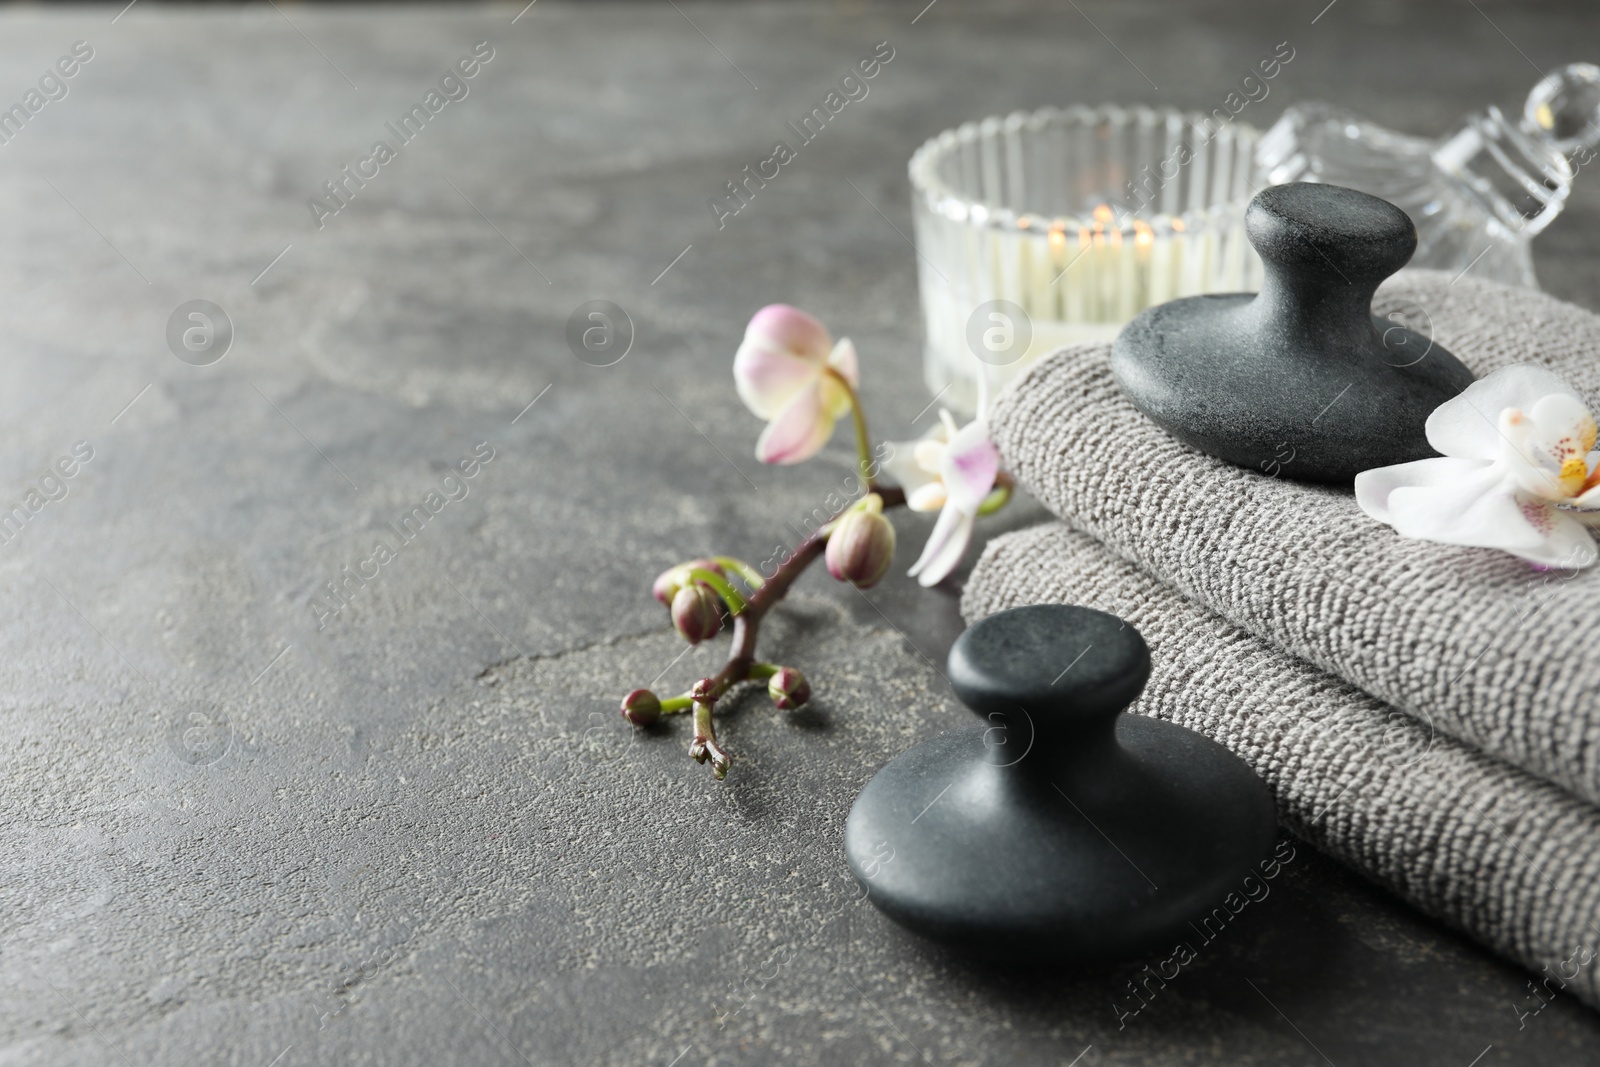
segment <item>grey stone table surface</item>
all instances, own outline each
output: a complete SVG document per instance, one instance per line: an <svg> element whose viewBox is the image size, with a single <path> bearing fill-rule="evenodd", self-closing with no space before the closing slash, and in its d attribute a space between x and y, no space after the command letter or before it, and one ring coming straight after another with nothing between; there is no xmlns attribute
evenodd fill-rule
<svg viewBox="0 0 1600 1067"><path fill-rule="evenodd" d="M0 546L0 916L0 1061L9 1064L732 1064L736 1063L1197 1064L1577 1063L1596 1054L1597 1017L1563 997L1519 1022L1528 977L1302 846L1270 891L1135 1015L1124 1013L1137 966L1067 976L977 969L911 940L857 900L839 852L843 813L875 768L915 741L968 720L940 673L959 623L953 587L924 592L900 574L930 523L905 518L896 577L864 595L809 574L771 623L765 648L810 673L818 695L806 713L781 717L753 695L732 705L720 731L736 762L724 784L687 759L685 722L635 735L615 714L632 685L685 686L717 661L716 647L685 652L647 588L662 566L710 549L765 558L849 473L846 434L804 468L762 468L751 455L760 426L735 399L728 364L750 312L778 299L805 306L857 341L876 430L903 439L928 426L904 163L922 139L962 120L1048 102L1115 100L1215 107L1260 56L1289 40L1297 57L1242 119L1264 125L1290 101L1331 97L1408 131L1440 131L1482 102L1515 106L1542 67L1593 56L1600 34L1595 6L1392 2L742 5L542 3L447 7L7 8L0 12L0 104L49 91L0 150L0 503L27 516ZM869 89L721 229L706 203L882 40L895 52ZM1568 213L1536 245L1548 289L1599 305L1600 183L1584 173ZM307 207L481 41L478 73L333 214ZM595 298L626 308L636 332L628 357L607 368L579 362L564 340L569 314ZM235 335L221 360L176 359L166 336L175 309L201 298L225 310ZM333 613L328 596L416 506L429 520ZM1040 509L1021 501L986 531L1039 521ZM68 78L45 77L79 40L90 53Z"/></svg>

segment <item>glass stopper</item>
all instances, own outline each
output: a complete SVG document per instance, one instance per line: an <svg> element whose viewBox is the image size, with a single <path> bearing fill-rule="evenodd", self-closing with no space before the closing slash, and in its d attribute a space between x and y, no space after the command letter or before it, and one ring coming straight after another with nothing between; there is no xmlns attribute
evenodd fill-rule
<svg viewBox="0 0 1600 1067"><path fill-rule="evenodd" d="M1547 139L1564 156L1593 146L1600 141L1600 67L1586 62L1563 66L1549 74L1535 85L1528 96L1524 111L1524 121L1529 130Z"/></svg>

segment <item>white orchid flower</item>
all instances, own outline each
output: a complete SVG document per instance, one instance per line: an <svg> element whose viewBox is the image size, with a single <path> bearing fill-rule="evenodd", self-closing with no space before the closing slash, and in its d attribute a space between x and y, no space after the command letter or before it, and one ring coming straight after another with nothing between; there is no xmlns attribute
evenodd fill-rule
<svg viewBox="0 0 1600 1067"><path fill-rule="evenodd" d="M939 424L917 441L894 444L892 456L883 464L905 491L908 507L915 511L940 513L922 553L907 573L928 588L945 579L959 565L970 544L977 518L1002 506L1010 496L1009 486L995 489L1000 473L998 451L990 439L982 416L959 429L949 412L941 409Z"/></svg>
<svg viewBox="0 0 1600 1067"><path fill-rule="evenodd" d="M1437 408L1426 421L1426 439L1442 456L1363 472L1355 480L1356 501L1366 514L1393 527L1402 536L1447 544L1501 549L1543 567L1586 567L1597 561L1596 547L1586 525L1600 508L1600 452L1596 452L1597 423L1580 395L1554 373L1529 365L1513 365L1492 373Z"/></svg>
<svg viewBox="0 0 1600 1067"><path fill-rule="evenodd" d="M788 305L774 304L760 309L750 321L734 362L734 374L738 395L752 412L768 422L756 445L756 456L762 463L795 464L814 456L830 438L837 420L853 409L853 392L859 383L856 351L848 337L834 343L824 325L810 314Z"/></svg>

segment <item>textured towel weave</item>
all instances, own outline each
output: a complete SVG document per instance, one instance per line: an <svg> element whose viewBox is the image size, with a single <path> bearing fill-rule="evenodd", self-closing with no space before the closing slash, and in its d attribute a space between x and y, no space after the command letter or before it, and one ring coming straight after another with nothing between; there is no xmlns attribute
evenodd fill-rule
<svg viewBox="0 0 1600 1067"><path fill-rule="evenodd" d="M1600 801L1600 662L1590 643L1600 631L1600 570L1538 572L1506 553L1405 540L1362 513L1346 490L1304 485L1228 465L1182 446L1135 409L1111 378L1108 344L1065 349L1031 368L997 400L990 427L1008 468L1051 510L1165 583L1255 634L1439 729L1593 801ZM1435 338L1480 375L1512 362L1532 362L1558 373L1591 401L1600 398L1600 317L1541 294L1418 270L1401 274L1380 290L1376 309L1430 317ZM1336 396L1324 416L1337 417Z"/></svg>
<svg viewBox="0 0 1600 1067"><path fill-rule="evenodd" d="M1031 603L1077 603L1122 615L1141 631L1152 649L1153 674L1134 711L1173 721L1215 739L1249 763L1270 784L1283 825L1425 910L1535 971L1547 967L1551 991L1565 987L1592 1006L1600 1007L1600 858L1600 810L1542 780L1440 734L1257 638L1155 581L1083 534L1054 523L998 538L989 544L966 586L961 610L969 622L1000 610Z"/></svg>

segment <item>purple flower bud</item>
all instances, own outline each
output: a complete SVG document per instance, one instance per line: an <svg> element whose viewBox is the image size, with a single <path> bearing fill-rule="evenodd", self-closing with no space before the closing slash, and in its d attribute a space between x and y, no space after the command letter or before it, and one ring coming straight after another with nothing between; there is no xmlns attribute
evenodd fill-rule
<svg viewBox="0 0 1600 1067"><path fill-rule="evenodd" d="M698 559L686 563L677 565L663 572L655 579L652 589L653 594L659 602L670 607L679 589L688 584L690 580L690 571L694 569L705 569L726 578L726 573L723 567L712 559Z"/></svg>
<svg viewBox="0 0 1600 1067"><path fill-rule="evenodd" d="M630 692L622 701L621 708L622 716L635 726L648 727L659 721L662 713L661 703L657 696L649 690L640 688Z"/></svg>
<svg viewBox="0 0 1600 1067"><path fill-rule="evenodd" d="M683 580L686 576L680 567L675 567L663 572L655 579L652 588L652 592L655 598L664 605L669 606L678 589L684 584Z"/></svg>
<svg viewBox="0 0 1600 1067"><path fill-rule="evenodd" d="M893 525L876 509L851 510L838 520L828 539L825 554L827 569L835 579L850 582L860 588L869 588L881 579L892 563L896 540Z"/></svg>
<svg viewBox="0 0 1600 1067"><path fill-rule="evenodd" d="M721 629L724 606L720 597L710 589L697 584L689 584L680 588L674 596L671 605L671 614L674 626L691 644L697 644L715 636Z"/></svg>
<svg viewBox="0 0 1600 1067"><path fill-rule="evenodd" d="M780 667L769 679L768 690L769 696L778 710L789 711L799 708L809 700L811 693L809 684L801 672L791 667Z"/></svg>

